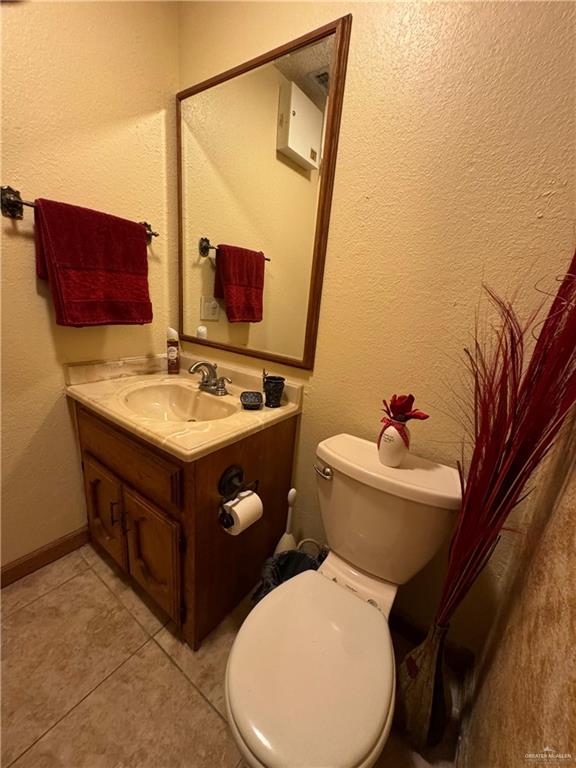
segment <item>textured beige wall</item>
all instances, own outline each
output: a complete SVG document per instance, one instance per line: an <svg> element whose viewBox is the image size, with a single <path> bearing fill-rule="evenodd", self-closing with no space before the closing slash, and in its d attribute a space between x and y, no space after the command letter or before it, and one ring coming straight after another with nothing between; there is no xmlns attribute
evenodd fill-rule
<svg viewBox="0 0 576 768"><path fill-rule="evenodd" d="M311 467L317 442L340 430L375 439L383 396L410 390L432 418L413 427L413 451L452 464L459 458L462 430L455 418L451 388L458 388L463 369L461 350L470 338L483 279L503 293L520 286L519 306L528 310L541 299L532 286L543 275L548 288L568 264L574 242L574 22L576 7L570 3L181 3L181 41L189 40L196 25L203 30L202 40L181 47L180 87L184 88L349 12L354 15L314 373L300 376L307 384L295 479L298 488L297 523L303 533L323 538ZM498 598L499 587L515 551L516 536L507 533L456 623L453 638L474 647L480 644ZM430 615L438 589L440 565L438 561L398 593L397 608L423 622ZM198 357L217 359L206 347L195 347Z"/></svg>
<svg viewBox="0 0 576 768"><path fill-rule="evenodd" d="M147 219L161 234L149 251L150 281L155 320L151 325L77 329L56 326L46 285L35 278L32 210L26 208L23 222L15 223L2 218L2 314L3 464L2 555L5 564L85 524L79 463L64 395L62 363L163 351L170 299L175 309L175 208L173 95L177 89L177 14L173 4L120 2L60 3L2 3L2 183L17 187L25 198L46 197L78 204L137 220Z"/></svg>
<svg viewBox="0 0 576 768"><path fill-rule="evenodd" d="M372 439L377 431L382 397L410 388L433 418L413 428L414 451L451 464L459 455L462 430L454 418L450 387L458 387L462 346L468 341L483 278L502 292L521 284L520 305L529 309L537 300L532 284L544 274L551 279L566 266L574 241L574 6L570 3L178 3L3 4L3 182L20 188L25 197L43 196L68 200L133 218L147 217L162 234L150 258L155 323L141 328L64 329L54 326L45 287L34 280L31 212L18 226L3 220L3 386L4 558L9 561L83 524L79 469L62 390L62 362L163 350L164 322L175 314L173 93L350 11L354 17L315 369L312 375L283 369L307 385L295 480L300 491L296 520L305 534L323 537L311 465L317 441L342 430ZM465 605L457 638L474 645L483 634L514 551L513 535L501 543L472 600ZM423 621L429 615L438 584L438 564L399 592L397 607ZM181 46L179 83L174 79L178 20ZM218 358L205 347L194 348L199 357Z"/></svg>
<svg viewBox="0 0 576 768"><path fill-rule="evenodd" d="M280 86L289 82L274 65L270 64L195 95L184 101L182 127L184 211L184 330L193 337L200 322L207 326L209 339L252 349L266 350L298 359L303 357L307 306L313 251L318 190L318 171L307 172L275 152ZM211 261L198 255L197 244L201 236L208 236L213 243L226 242L263 251L270 259L265 268L262 323L228 323L223 300L218 321L200 321L200 297L213 295L215 269Z"/></svg>
<svg viewBox="0 0 576 768"><path fill-rule="evenodd" d="M561 754L571 754L571 760L554 760L555 764L572 764L576 757L576 655L573 650L576 633L576 602L574 591L576 580L576 531L574 514L576 510L576 464L564 467L569 477L566 488L555 509L542 498L533 522L530 539L518 560L507 600L503 602L498 621L491 634L479 672L460 746L458 768L511 768L533 764L524 759L528 753L541 753L546 746ZM576 438L574 434L571 454L575 456Z"/></svg>

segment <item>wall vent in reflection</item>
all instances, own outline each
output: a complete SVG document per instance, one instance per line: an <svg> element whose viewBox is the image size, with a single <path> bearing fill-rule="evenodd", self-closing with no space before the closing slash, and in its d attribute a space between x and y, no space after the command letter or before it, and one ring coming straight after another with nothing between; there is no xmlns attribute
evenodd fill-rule
<svg viewBox="0 0 576 768"><path fill-rule="evenodd" d="M326 94L327 95L329 91L329 86L330 78L329 69L326 67L319 70L309 73L308 76L310 78L318 85L319 85Z"/></svg>

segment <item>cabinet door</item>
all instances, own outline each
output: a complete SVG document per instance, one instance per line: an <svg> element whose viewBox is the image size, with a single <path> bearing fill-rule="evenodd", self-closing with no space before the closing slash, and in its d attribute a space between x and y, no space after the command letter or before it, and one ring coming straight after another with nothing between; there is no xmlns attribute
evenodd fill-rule
<svg viewBox="0 0 576 768"><path fill-rule="evenodd" d="M127 569L127 556L125 539L122 529L122 512L121 505L122 501L121 484L117 478L91 456L86 455L84 459L84 471L88 516L91 537L125 570Z"/></svg>
<svg viewBox="0 0 576 768"><path fill-rule="evenodd" d="M130 489L124 487L123 494L128 548L129 572L134 579L177 624L181 624L181 608L180 533L180 524L170 518L159 509Z"/></svg>

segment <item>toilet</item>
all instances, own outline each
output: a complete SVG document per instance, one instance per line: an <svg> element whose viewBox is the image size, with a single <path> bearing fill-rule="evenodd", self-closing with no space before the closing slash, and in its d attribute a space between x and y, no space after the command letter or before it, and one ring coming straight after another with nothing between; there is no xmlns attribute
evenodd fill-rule
<svg viewBox="0 0 576 768"><path fill-rule="evenodd" d="M376 444L345 433L324 440L317 447L315 468L321 513L331 552L318 570L304 572L277 587L252 610L238 633L229 656L225 682L227 715L230 729L247 765L253 768L370 768L376 761L388 738L394 712L395 665L388 619L398 586L413 577L436 553L454 524L461 497L459 478L455 469L409 454L400 468L390 468L380 464Z"/></svg>

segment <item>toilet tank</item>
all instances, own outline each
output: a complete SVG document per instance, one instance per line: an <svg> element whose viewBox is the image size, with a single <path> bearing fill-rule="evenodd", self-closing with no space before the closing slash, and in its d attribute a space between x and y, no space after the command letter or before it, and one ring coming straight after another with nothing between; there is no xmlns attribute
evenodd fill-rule
<svg viewBox="0 0 576 768"><path fill-rule="evenodd" d="M439 549L454 525L461 498L459 477L456 469L409 454L400 467L392 468L380 464L376 444L347 434L341 434L324 440L317 447L316 473L321 513L329 545L333 552L361 570L395 584L405 583L424 567Z"/></svg>

